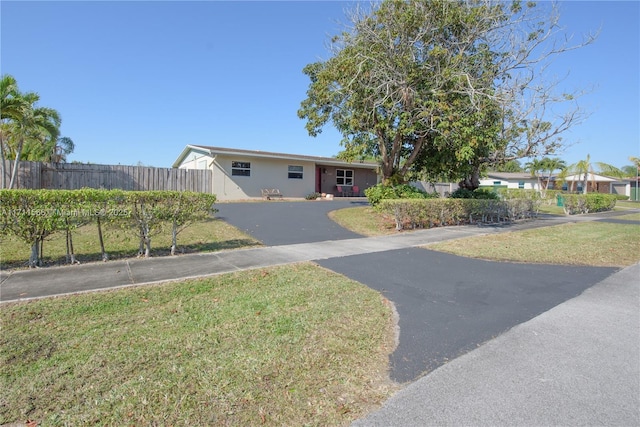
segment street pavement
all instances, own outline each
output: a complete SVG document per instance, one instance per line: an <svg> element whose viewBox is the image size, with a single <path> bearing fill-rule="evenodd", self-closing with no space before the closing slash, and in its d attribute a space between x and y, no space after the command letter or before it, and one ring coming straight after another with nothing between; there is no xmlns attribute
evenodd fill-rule
<svg viewBox="0 0 640 427"><path fill-rule="evenodd" d="M353 427L435 426L640 426L640 263L610 276L578 296L553 308L493 339L476 349L455 359L409 385L389 399L381 409L353 423Z"/></svg>
<svg viewBox="0 0 640 427"><path fill-rule="evenodd" d="M330 210L363 204L357 200L337 200L333 202L289 202L218 204L218 216L262 241L267 247L172 257L125 260L13 272L0 271L0 303L12 301L193 278L310 260L377 289L394 303L399 315L398 346L390 357L390 378L408 386L382 408L355 425L577 425L581 424L638 425L638 403L640 323L638 319L638 266L623 270L604 268L537 265L483 261L434 252L421 247L443 240L573 222L600 220L617 221L615 213L565 218L545 217L537 221L491 227L467 226L430 229L365 239L338 226L326 216ZM586 401L602 415L591 423L575 415ZM550 325L539 334L524 332L528 325L549 318ZM593 292L588 309L576 310L575 305ZM456 395L463 397L465 411L457 407ZM514 348L508 338L518 333ZM549 398L556 402L548 408L535 405L549 405ZM462 362L469 364L450 372Z"/></svg>

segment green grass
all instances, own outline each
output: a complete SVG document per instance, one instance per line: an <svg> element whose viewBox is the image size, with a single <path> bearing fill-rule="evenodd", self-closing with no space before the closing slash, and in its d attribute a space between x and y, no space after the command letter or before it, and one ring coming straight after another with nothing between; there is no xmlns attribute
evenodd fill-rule
<svg viewBox="0 0 640 427"><path fill-rule="evenodd" d="M539 209L539 213L556 215L560 215L564 216L565 215L564 208L556 205L552 205L541 205Z"/></svg>
<svg viewBox="0 0 640 427"><path fill-rule="evenodd" d="M278 425L346 425L382 402L396 388L388 381L388 356L394 347L392 309L380 294L342 276L309 263L230 274L207 279L15 303L3 304L0 316L2 331L0 338L0 424L32 420L43 425Z"/></svg>
<svg viewBox="0 0 640 427"><path fill-rule="evenodd" d="M619 224L591 222L577 224L573 223L516 232L509 232L492 235L479 236L442 242L428 247L430 249L452 253L457 255L504 261L577 265L625 267L640 262L640 226L633 224Z"/></svg>
<svg viewBox="0 0 640 427"><path fill-rule="evenodd" d="M636 213L634 214L629 214L620 216L616 216L615 219L631 220L636 221L640 221L640 213Z"/></svg>
<svg viewBox="0 0 640 427"><path fill-rule="evenodd" d="M210 252L214 251L260 245L256 240L219 219L213 218L190 225L178 234L178 253ZM111 259L135 257L138 251L138 239L134 232L112 227L105 227L103 231L105 248ZM89 224L79 228L73 231L73 241L76 258L81 262L101 261L101 256L97 228L95 224ZM3 236L0 242L0 268L7 269L24 268L30 255L30 248L26 243L12 236ZM46 239L43 246L43 252L45 265L56 265L65 263L66 248L66 240L64 232L58 232ZM170 229L166 229L152 237L152 256L165 256L170 254L171 238Z"/></svg>
<svg viewBox="0 0 640 427"><path fill-rule="evenodd" d="M640 202L627 200L625 201L618 200L616 203L616 210L631 209L640 209Z"/></svg>
<svg viewBox="0 0 640 427"><path fill-rule="evenodd" d="M342 226L358 234L366 236L374 236L378 235L391 234L396 232L393 219L388 218L377 212L372 208L368 206L362 206L358 207L346 208L330 212L329 217Z"/></svg>
<svg viewBox="0 0 640 427"><path fill-rule="evenodd" d="M636 224L591 223L569 224L517 232L509 232L448 241L428 246L430 249L452 253L463 256L503 261L600 266L627 266L640 261L640 227ZM395 233L393 219L385 217L371 208L365 207L357 207L339 210L332 213L334 220L352 231L371 236ZM632 214L615 218L626 219L639 219L640 214Z"/></svg>

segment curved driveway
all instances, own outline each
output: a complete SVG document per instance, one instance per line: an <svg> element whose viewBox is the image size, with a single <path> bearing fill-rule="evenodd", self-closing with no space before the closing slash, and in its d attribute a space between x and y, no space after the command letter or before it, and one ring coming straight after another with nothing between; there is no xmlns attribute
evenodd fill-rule
<svg viewBox="0 0 640 427"><path fill-rule="evenodd" d="M414 248L333 258L315 261L320 265L347 276L381 292L394 303L399 315L399 344L390 358L391 378L401 383L411 381L461 355L468 352L483 343L581 293L618 270L613 268L537 265L483 261ZM335 201L309 202L233 203L217 205L219 212L217 216L260 240L268 246L355 238L360 236L338 226L326 216L332 210L363 204L352 200Z"/></svg>

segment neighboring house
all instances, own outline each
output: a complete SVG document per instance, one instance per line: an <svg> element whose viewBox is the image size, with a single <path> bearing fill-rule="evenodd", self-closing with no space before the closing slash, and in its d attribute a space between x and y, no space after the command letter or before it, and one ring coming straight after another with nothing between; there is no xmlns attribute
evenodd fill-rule
<svg viewBox="0 0 640 427"><path fill-rule="evenodd" d="M488 172L486 177L480 178L480 188L490 188L529 189L541 190L539 179L538 178L528 173L506 172Z"/></svg>
<svg viewBox="0 0 640 427"><path fill-rule="evenodd" d="M437 183L432 183L425 181L415 181L408 183L411 185L421 190L430 193L438 192L439 197L447 197L459 188L459 185L456 183L443 183L445 182Z"/></svg>
<svg viewBox="0 0 640 427"><path fill-rule="evenodd" d="M609 177L603 175L588 173L586 177L587 185L587 192L594 192L610 194L616 194L628 196L632 196L632 180L628 179L621 179ZM583 192L584 179L585 177L583 173L564 177L562 185L556 185L556 188L568 191Z"/></svg>
<svg viewBox="0 0 640 427"><path fill-rule="evenodd" d="M199 169L211 169L213 173L213 192L219 200L237 200L262 196L261 189L278 189L284 197L302 198L314 192L338 195L338 186L342 189L344 194L362 196L364 190L378 183L378 164L369 162L347 162L333 158L300 155L196 145L187 145L172 166L176 168ZM359 194L353 194L356 187Z"/></svg>

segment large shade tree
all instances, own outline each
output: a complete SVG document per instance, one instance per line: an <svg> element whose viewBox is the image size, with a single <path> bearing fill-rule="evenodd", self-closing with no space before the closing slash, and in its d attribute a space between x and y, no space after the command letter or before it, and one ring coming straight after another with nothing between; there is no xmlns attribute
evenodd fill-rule
<svg viewBox="0 0 640 427"><path fill-rule="evenodd" d="M387 0L373 5L371 10L355 9L350 16L351 26L331 40L331 58L310 64L303 69L311 80L306 98L297 114L307 121L306 128L312 137L318 134L330 122L343 134L341 157L350 161L371 154L379 159L384 182L402 181L411 170L449 179L461 179L465 188L477 187L482 169L516 159L550 154L562 146L560 135L583 118L581 110L574 104L577 94L555 94L556 82L543 81L542 75L551 59L561 53L591 42L592 37L573 46L556 40L559 32L557 9L518 2L427 0ZM570 103L560 114L551 114L551 104Z"/></svg>

